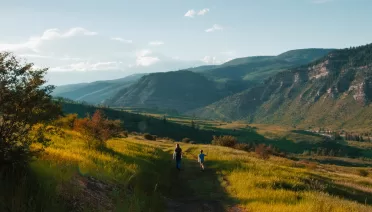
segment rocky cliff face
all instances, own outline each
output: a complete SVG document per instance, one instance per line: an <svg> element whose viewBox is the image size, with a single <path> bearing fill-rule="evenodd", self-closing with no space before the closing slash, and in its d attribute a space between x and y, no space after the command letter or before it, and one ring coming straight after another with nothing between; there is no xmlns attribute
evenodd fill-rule
<svg viewBox="0 0 372 212"><path fill-rule="evenodd" d="M275 123L310 126L315 125L339 126L347 124L349 120L354 119L360 116L359 120L362 121L366 119L360 115L362 111L370 110L370 106L372 98L372 45L367 45L361 47L336 51L319 60L308 65L281 72L270 78L260 85L232 96L228 97L206 107L193 111L196 115L206 118L222 118L228 120L245 120L254 122Z"/></svg>

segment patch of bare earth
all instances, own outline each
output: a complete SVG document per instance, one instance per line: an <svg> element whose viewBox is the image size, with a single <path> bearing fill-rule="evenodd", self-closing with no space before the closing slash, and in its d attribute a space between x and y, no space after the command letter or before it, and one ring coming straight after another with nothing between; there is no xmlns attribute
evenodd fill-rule
<svg viewBox="0 0 372 212"><path fill-rule="evenodd" d="M98 180L92 177L86 177L77 175L69 181L62 184L58 186L57 191L59 195L67 204L69 211L79 212L82 211L87 211L88 207L92 211L99 211L101 212L114 211L114 205L112 200L109 196L110 192L113 192L114 186Z"/></svg>

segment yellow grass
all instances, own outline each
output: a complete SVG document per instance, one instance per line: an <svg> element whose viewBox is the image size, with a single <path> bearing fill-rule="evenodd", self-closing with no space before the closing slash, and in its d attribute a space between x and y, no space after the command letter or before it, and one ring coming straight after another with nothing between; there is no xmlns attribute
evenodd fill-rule
<svg viewBox="0 0 372 212"><path fill-rule="evenodd" d="M221 201L227 207L235 206L251 211L346 211L372 211L372 207L363 204L353 193L362 191L360 187L372 181L371 176L365 177L357 176L354 168L343 168L337 169L337 166L318 166L315 170L293 167L294 162L285 158L272 157L266 161L260 159L254 154L228 148L206 145L181 144L185 154L184 160L187 168L176 177L171 159L171 154L174 148L174 143L167 141L150 141L140 140L133 137L109 140L107 144L107 150L103 151L90 150L85 148L83 139L77 132L67 131L64 139L53 135L53 145L47 148L41 157L32 163L33 168L39 177L46 176L56 179L55 192L61 192L56 196L67 195L64 189L56 189L66 185L69 192L80 192L65 183L77 179L76 176L85 177L91 176L108 184L118 185L120 194L110 195L112 208L122 211L147 211L152 208L152 211L163 211L167 209L166 202L163 197L171 199L178 195L189 196L195 196L196 201L207 202L213 199ZM201 148L206 154L206 165L207 169L204 173L200 173L197 166L196 157ZM327 188L333 187L338 188L339 184L348 188L351 195L338 193ZM174 186L179 186L174 183L184 183L188 189L172 192L167 191ZM364 189L366 202L372 204L372 191ZM171 180L178 177L181 182ZM212 194L216 194L213 198L209 199ZM277 132L283 130L278 127ZM177 201L184 201L180 197ZM212 181L218 183L212 185ZM87 206L89 210L95 210Z"/></svg>

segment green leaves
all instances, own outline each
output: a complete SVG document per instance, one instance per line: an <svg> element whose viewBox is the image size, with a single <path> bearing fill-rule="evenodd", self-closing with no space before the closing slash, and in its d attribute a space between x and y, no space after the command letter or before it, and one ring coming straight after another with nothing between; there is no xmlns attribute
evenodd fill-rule
<svg viewBox="0 0 372 212"><path fill-rule="evenodd" d="M31 143L35 141L44 145L48 144L48 139L44 136L45 128L38 128L36 132L36 137L31 136L30 132L34 125L38 123L45 123L57 117L61 112L60 106L53 102L50 94L54 87L52 86L44 86L45 82L44 77L48 69L34 69L32 63L26 63L22 62L10 53L0 53L0 142L0 165L7 163L21 163L26 162L28 158L33 154L30 148Z"/></svg>

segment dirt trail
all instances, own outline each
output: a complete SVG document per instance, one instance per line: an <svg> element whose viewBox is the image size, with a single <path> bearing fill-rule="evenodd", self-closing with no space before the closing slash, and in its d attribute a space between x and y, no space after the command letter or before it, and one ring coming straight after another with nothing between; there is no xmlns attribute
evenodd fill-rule
<svg viewBox="0 0 372 212"><path fill-rule="evenodd" d="M238 212L242 211L237 207L225 208L223 204L227 202L227 197L225 188L221 187L221 180L227 180L220 177L215 169L208 167L208 163L206 163L206 171L201 171L198 163L197 162L196 147L187 147L183 149L183 158L181 171L177 171L174 166L174 171L171 172L172 176L171 189L170 193L172 199L166 198L168 212L211 212L234 211ZM173 155L173 149L168 149L167 152ZM175 166L175 163L171 164Z"/></svg>

